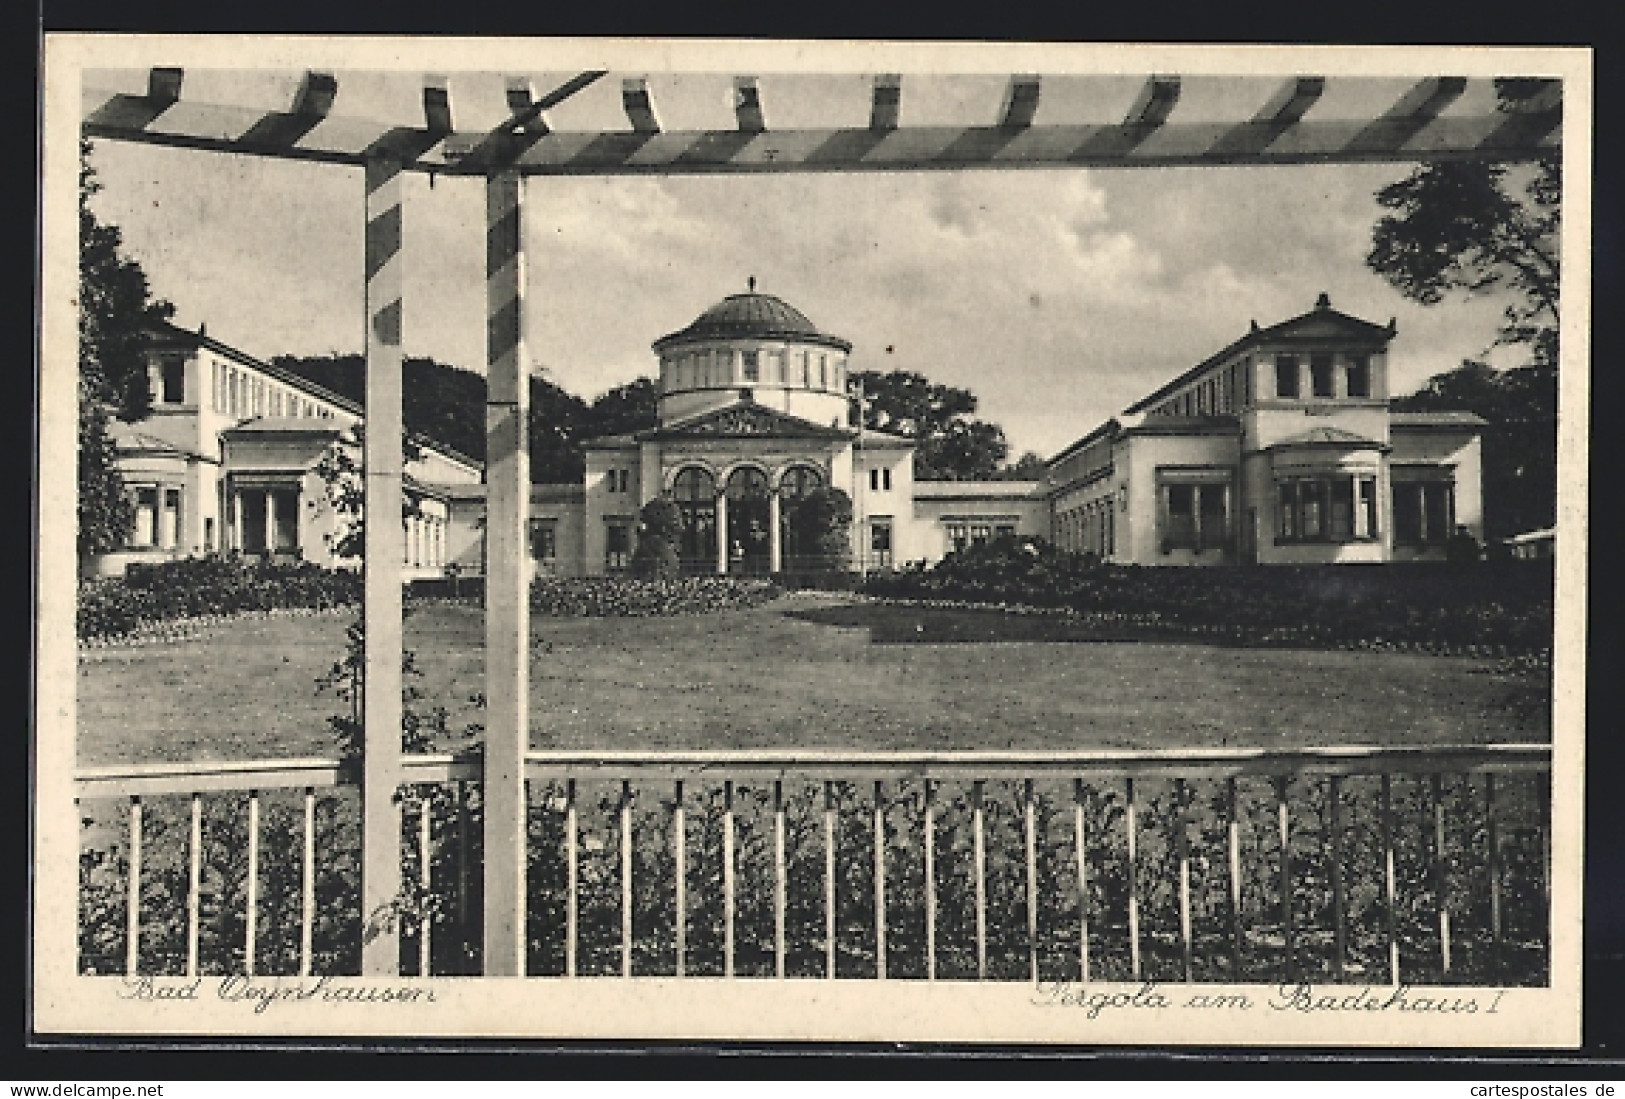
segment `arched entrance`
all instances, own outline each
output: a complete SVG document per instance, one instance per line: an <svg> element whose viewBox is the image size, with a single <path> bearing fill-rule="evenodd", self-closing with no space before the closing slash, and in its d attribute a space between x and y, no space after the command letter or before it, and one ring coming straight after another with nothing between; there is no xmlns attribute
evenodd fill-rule
<svg viewBox="0 0 1625 1099"><path fill-rule="evenodd" d="M770 572L770 511L768 479L762 471L754 467L740 467L728 476L725 489L727 500L727 542L729 558L728 571L755 574Z"/></svg>
<svg viewBox="0 0 1625 1099"><path fill-rule="evenodd" d="M814 571L819 567L818 550L816 543L817 531L811 529L804 516L800 504L807 496L823 487L823 477L817 470L804 466L795 466L785 471L780 481L782 548L782 570L788 572Z"/></svg>
<svg viewBox="0 0 1625 1099"><path fill-rule="evenodd" d="M682 518L678 550L681 569L685 575L716 572L716 492L715 479L709 471L701 467L687 467L678 473L673 485L673 497Z"/></svg>

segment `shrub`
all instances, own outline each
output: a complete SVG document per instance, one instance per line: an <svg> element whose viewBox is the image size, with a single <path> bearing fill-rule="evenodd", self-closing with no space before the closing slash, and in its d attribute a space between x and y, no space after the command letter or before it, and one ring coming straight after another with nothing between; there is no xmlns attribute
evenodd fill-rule
<svg viewBox="0 0 1625 1099"><path fill-rule="evenodd" d="M535 614L551 617L655 617L705 613L759 605L776 597L780 590L769 580L722 576L646 579L622 577L548 578L538 579L531 588L531 607Z"/></svg>
<svg viewBox="0 0 1625 1099"><path fill-rule="evenodd" d="M285 565L232 556L194 558L151 564L131 564L124 577L95 579L81 584L78 594L77 632L81 640L104 639L127 635L168 621L291 608L321 609L359 603L363 585L360 572L333 570L309 563Z"/></svg>
<svg viewBox="0 0 1625 1099"><path fill-rule="evenodd" d="M1552 628L1552 576L1550 562L1509 562L1460 568L1431 564L1185 568L1102 564L1089 556L1064 551L1036 539L1004 539L952 553L932 567L916 566L867 578L864 591L881 597L1053 608L1081 617L1138 624L1157 632L1196 635L1246 644L1431 648L1455 651L1536 652L1550 648Z"/></svg>

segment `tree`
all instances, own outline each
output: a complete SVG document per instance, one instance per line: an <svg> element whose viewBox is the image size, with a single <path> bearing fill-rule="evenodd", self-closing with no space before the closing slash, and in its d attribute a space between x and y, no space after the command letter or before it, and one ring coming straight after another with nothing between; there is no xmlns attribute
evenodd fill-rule
<svg viewBox="0 0 1625 1099"><path fill-rule="evenodd" d="M677 547L682 525L682 514L674 501L664 497L657 497L644 505L640 512L637 544L632 559L632 567L635 575L656 578L675 576L680 572L680 560Z"/></svg>
<svg viewBox="0 0 1625 1099"><path fill-rule="evenodd" d="M999 469L992 475L994 480L1039 481L1045 477L1048 468L1046 460L1036 452L1027 451L1014 463Z"/></svg>
<svg viewBox="0 0 1625 1099"><path fill-rule="evenodd" d="M79 318L78 513L77 544L81 558L115 550L125 544L134 521L134 511L116 464L116 450L107 428L111 414L131 423L149 414L151 397L144 348L147 328L168 319L174 311L169 303L152 298L147 277L138 263L122 254L122 235L118 227L101 223L90 208L90 198L101 189L89 161L90 143L81 141L79 187Z"/></svg>
<svg viewBox="0 0 1625 1099"><path fill-rule="evenodd" d="M1493 540L1554 524L1556 515L1557 471L1557 371L1554 365L1539 365L1501 371L1477 362L1466 362L1459 369L1434 376L1419 390L1392 402L1396 411L1470 411L1489 421L1482 440L1483 486L1487 538Z"/></svg>
<svg viewBox="0 0 1625 1099"><path fill-rule="evenodd" d="M645 376L625 385L611 389L592 402L589 417L589 429L592 436L626 434L654 427L657 421L658 391L653 379Z"/></svg>
<svg viewBox="0 0 1625 1099"><path fill-rule="evenodd" d="M1405 178L1380 190L1375 198L1381 207L1395 212L1377 221L1367 265L1410 299L1432 306L1457 290L1469 296L1498 290L1510 295L1496 345L1527 345L1536 365L1556 365L1559 311L1561 192L1560 160L1553 154L1525 167L1479 161L1419 165ZM1505 81L1497 83L1503 98L1518 92Z"/></svg>
<svg viewBox="0 0 1625 1099"><path fill-rule="evenodd" d="M810 539L818 567L821 571L844 572L850 567L850 531L853 515L852 499L841 489L827 486L813 490L797 502L794 520L807 534Z"/></svg>
<svg viewBox="0 0 1625 1099"><path fill-rule="evenodd" d="M979 405L976 396L968 390L932 383L919 373L897 370L884 374L873 371L856 372L852 377L862 385L861 414L864 427L891 432L916 440L915 475L919 480L967 480L991 478L1009 452L1001 427L971 418Z"/></svg>

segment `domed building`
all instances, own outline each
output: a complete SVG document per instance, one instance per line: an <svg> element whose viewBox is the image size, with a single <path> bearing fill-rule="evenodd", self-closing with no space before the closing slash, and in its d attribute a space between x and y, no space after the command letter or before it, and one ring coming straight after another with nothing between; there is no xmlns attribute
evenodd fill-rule
<svg viewBox="0 0 1625 1099"><path fill-rule="evenodd" d="M850 427L847 365L852 343L818 328L807 316L778 297L756 291L753 279L749 292L726 297L685 327L654 340L660 394L656 427L634 434L596 439L587 443L583 561L587 573L626 568L635 545L638 513L645 502L663 494L675 502L683 518L679 555L684 572L768 574L809 568L814 554L813 533L797 522L797 501L826 486L842 489L854 502L853 559L877 568L899 561L911 517L913 443L899 436Z"/></svg>

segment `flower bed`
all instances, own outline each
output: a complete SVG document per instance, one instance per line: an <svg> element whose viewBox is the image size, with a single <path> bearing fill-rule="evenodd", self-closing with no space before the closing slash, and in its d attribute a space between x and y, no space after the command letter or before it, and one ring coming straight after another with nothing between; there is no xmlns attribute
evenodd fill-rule
<svg viewBox="0 0 1625 1099"><path fill-rule="evenodd" d="M1112 565L1036 542L1007 541L951 555L936 565L871 576L864 590L884 598L1060 610L1074 615L1245 644L1375 648L1491 654L1534 653L1550 649L1552 629L1552 577L1550 562L1509 562L1463 567L1428 564L1187 568Z"/></svg>
<svg viewBox="0 0 1625 1099"><path fill-rule="evenodd" d="M322 609L359 603L362 595L361 573L328 569L312 564L278 565L237 557L208 557L145 565L132 565L123 578L105 578L84 582L78 590L77 633L82 642L164 634L163 624L198 621L210 622L242 613L295 609Z"/></svg>
<svg viewBox="0 0 1625 1099"><path fill-rule="evenodd" d="M767 580L714 576L646 579L622 577L549 578L536 581L531 588L531 608L535 614L548 617L659 617L708 613L759 605L775 598L780 590Z"/></svg>

